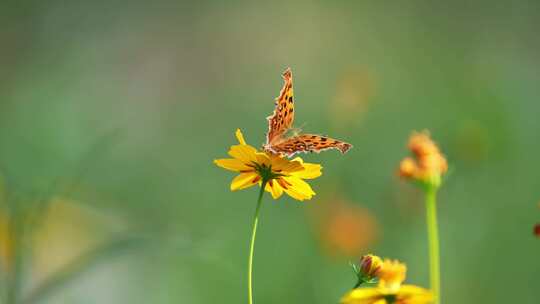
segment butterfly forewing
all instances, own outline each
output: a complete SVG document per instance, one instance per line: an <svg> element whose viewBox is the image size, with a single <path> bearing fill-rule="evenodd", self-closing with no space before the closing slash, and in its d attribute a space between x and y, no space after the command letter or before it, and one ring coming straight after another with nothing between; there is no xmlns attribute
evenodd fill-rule
<svg viewBox="0 0 540 304"><path fill-rule="evenodd" d="M336 149L345 154L352 146L351 144L338 140L324 136L311 134L304 134L302 135L296 136L286 139L278 144L273 145L269 148L271 152L288 155L289 157L300 152L318 152L330 149Z"/></svg>
<svg viewBox="0 0 540 304"><path fill-rule="evenodd" d="M283 74L284 84L278 97L275 102L275 108L273 114L267 118L268 121L267 146L280 140L284 135L288 129L292 127L294 120L294 109L292 73L289 67Z"/></svg>

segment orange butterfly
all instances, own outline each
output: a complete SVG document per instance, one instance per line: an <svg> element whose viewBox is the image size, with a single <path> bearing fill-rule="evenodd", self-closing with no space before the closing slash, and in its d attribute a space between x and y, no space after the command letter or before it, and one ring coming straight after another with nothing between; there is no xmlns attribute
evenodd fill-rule
<svg viewBox="0 0 540 304"><path fill-rule="evenodd" d="M345 154L353 145L339 140L319 135L311 134L304 134L289 136L284 135L291 130L294 119L294 102L293 97L292 74L291 69L287 68L283 73L284 83L283 87L275 103L275 109L272 115L267 117L269 129L266 138L266 142L263 146L263 150L277 154L283 154L289 157L300 152L318 152L329 149L337 149Z"/></svg>

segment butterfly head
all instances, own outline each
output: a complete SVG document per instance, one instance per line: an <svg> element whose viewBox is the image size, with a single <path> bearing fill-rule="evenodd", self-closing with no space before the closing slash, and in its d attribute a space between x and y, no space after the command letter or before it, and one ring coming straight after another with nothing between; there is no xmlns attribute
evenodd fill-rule
<svg viewBox="0 0 540 304"><path fill-rule="evenodd" d="M286 135L283 137L287 138L299 136L302 132L302 127L294 127L292 128L291 128L286 131Z"/></svg>

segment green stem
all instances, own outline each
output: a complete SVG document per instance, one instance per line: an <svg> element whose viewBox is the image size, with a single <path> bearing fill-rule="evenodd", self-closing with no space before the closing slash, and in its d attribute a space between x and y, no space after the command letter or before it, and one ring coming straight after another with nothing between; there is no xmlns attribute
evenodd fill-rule
<svg viewBox="0 0 540 304"><path fill-rule="evenodd" d="M248 264L248 303L253 304L253 293L252 282L253 264L254 248L259 217L260 210L262 203L262 199L267 181L263 180L261 187L253 220L253 224L250 245L250 250Z"/></svg>
<svg viewBox="0 0 540 304"><path fill-rule="evenodd" d="M437 187L429 187L426 191L426 209L429 249L430 278L430 287L434 296L434 304L440 304L440 256L439 243L437 219L436 201Z"/></svg>

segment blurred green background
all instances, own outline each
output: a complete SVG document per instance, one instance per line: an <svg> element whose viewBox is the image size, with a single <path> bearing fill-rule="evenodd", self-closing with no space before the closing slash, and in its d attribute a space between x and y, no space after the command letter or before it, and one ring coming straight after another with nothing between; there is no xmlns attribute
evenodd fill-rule
<svg viewBox="0 0 540 304"><path fill-rule="evenodd" d="M294 71L297 125L309 132L319 132L352 142L354 148L343 157L334 151L303 157L324 166L324 175L311 183L318 196L302 204L287 197L264 201L255 257L255 303L335 303L356 281L347 263L368 251L407 262L409 283L428 286L427 246L422 198L419 190L395 177L400 159L407 155L406 142L411 131L428 129L449 159L451 171L440 193L439 210L442 253L443 303L538 303L540 278L540 240L533 237L532 226L540 220L539 200L540 60L540 3L536 1L408 1L391 3L379 1L188 2L142 1L5 1L0 4L0 173L2 177L2 215L0 219L2 299L7 303L247 303L247 255L251 221L257 194L255 188L231 194L228 187L233 175L212 165L212 159L225 157L237 127L242 129L248 142L257 147L264 141L266 122L282 84L280 74L288 65Z"/></svg>

